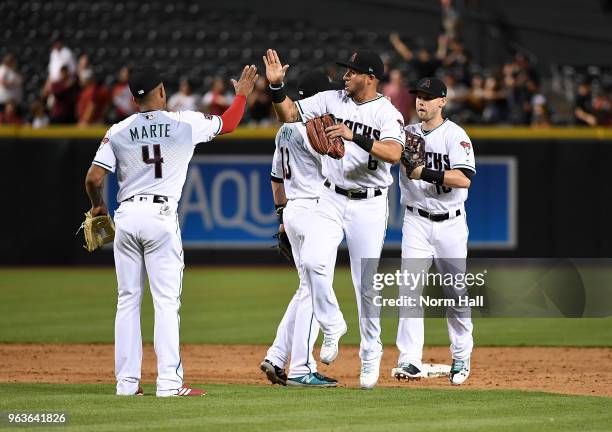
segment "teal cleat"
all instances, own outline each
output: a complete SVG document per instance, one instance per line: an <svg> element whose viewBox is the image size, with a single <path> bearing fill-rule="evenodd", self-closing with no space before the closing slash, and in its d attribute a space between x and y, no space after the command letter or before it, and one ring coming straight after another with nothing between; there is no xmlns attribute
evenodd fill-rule
<svg viewBox="0 0 612 432"><path fill-rule="evenodd" d="M315 372L300 377L288 378L287 383L288 386L306 387L337 387L337 380L330 378L324 376L317 372Z"/></svg>

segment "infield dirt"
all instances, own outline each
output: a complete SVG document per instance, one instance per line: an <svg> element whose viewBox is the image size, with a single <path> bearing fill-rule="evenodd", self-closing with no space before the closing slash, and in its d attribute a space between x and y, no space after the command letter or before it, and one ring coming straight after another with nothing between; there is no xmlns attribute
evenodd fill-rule
<svg viewBox="0 0 612 432"><path fill-rule="evenodd" d="M472 358L472 372L468 382L455 390L468 389L508 389L538 391L577 395L587 395L612 397L612 348L481 347L476 349ZM91 383L114 383L114 361L113 346L106 344L0 344L0 382ZM183 345L182 353L186 382L265 385L269 384L258 366L265 355L267 347L259 345ZM320 372L338 379L343 387L358 387L360 365L357 346L341 346L339 358L330 366L320 365ZM398 382L389 375L395 364L398 354L395 347L386 347L382 363L379 386L412 388L421 387L451 387L446 378L435 378L409 382ZM145 345L142 378L143 382L152 383L155 379L155 354L151 345ZM447 347L426 347L423 361L435 363L451 363Z"/></svg>

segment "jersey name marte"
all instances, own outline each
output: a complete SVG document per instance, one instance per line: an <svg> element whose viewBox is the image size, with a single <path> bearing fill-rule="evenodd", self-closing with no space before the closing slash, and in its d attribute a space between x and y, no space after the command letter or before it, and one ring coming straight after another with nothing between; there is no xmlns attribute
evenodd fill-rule
<svg viewBox="0 0 612 432"><path fill-rule="evenodd" d="M100 145L92 163L112 172L116 171L119 185L117 201L121 202L137 194L162 195L179 201L186 177L189 163L193 155L195 144L212 140L222 129L222 119L218 116L208 115L193 111L168 112L164 111L150 111L135 114L112 126L107 132Z"/></svg>
<svg viewBox="0 0 612 432"><path fill-rule="evenodd" d="M295 102L303 121L328 113L332 114L337 121L342 121L355 133L365 135L380 141L387 140L395 141L403 147L405 142L404 124L402 115L386 98L379 94L374 99L361 103L357 103L342 90L329 90ZM337 160L326 156L322 158L323 174L338 186L347 189L360 189L374 187L386 187L392 184L393 180L390 170L392 164L376 159L351 141L344 140L345 144L345 154L343 158Z"/></svg>
<svg viewBox="0 0 612 432"><path fill-rule="evenodd" d="M425 140L426 160L426 167L434 170L441 171L453 169L465 169L476 172L474 151L471 141L464 130L452 121L445 119L441 125L430 131L423 131L420 123L406 126L406 131L422 136ZM468 190L464 188L453 188L437 185L420 180L411 180L406 176L404 167L402 166L400 172L401 203L435 213L442 213L461 209L468 196Z"/></svg>

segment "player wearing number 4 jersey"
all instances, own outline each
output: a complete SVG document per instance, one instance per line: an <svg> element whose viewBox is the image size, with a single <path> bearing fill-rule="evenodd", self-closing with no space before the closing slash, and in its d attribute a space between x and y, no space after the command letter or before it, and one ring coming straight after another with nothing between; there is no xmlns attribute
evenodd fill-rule
<svg viewBox="0 0 612 432"><path fill-rule="evenodd" d="M86 178L86 188L92 204L91 215L107 214L107 208L102 198L102 186L106 172L117 172L119 187L117 198L120 205L115 214L116 232L114 242L114 253L118 287L118 299L115 326L115 369L117 381L116 394L121 395L138 395L141 375L142 347L140 323L140 310L145 280L148 275L155 311L154 346L158 362L157 396L195 396L204 394L203 390L191 388L183 383L183 371L179 348L179 312L184 262L177 212L177 205L195 145L212 140L216 135L233 131L242 117L246 101L257 78L255 66L246 66L238 82L233 80L237 95L231 107L221 116L212 116L192 111L166 112L166 92L158 71L152 67L142 67L131 72L129 86L140 111L111 127L102 141Z"/></svg>
<svg viewBox="0 0 612 432"><path fill-rule="evenodd" d="M281 231L283 228L289 239L295 264L298 271L300 283L298 289L290 302L278 328L276 337L260 367L264 371L271 382L286 385L315 388L320 387L336 387L337 381L317 373L317 364L312 354L314 344L318 336L319 326L313 314L310 289L303 274L301 262L301 248L315 208L318 202L324 179L321 172L321 156L312 149L308 140L305 126L299 122L283 124L276 136L276 147L273 160L271 176L275 204L281 209ZM340 84L331 82L323 72L313 71L301 76L297 87L300 98L310 97L319 92L339 88ZM291 356L288 376L283 370Z"/></svg>
<svg viewBox="0 0 612 432"><path fill-rule="evenodd" d="M446 100L447 89L443 82L436 78L422 78L412 92L417 94L416 109L421 123L407 126L406 131L409 140L424 140L426 164L416 167L402 157L404 164L400 178L401 202L405 207L402 241L402 270L418 274L429 269L433 260L439 273L456 275L465 273L466 265L468 231L464 205L472 178L476 171L474 153L471 142L465 131L455 123L441 116ZM422 307L417 307L401 311L397 336L397 345L400 352L397 368L393 369L392 375L398 379L423 377L422 355L424 340L424 323ZM447 320L449 336L451 343L452 365L449 378L453 385L460 385L468 378L470 371L470 359L473 346L471 316L469 307L461 307L458 301L456 306L447 308ZM467 287L463 284L443 286L444 294L456 300L467 294ZM423 285L416 287L399 287L406 290L405 294L418 299L422 292Z"/></svg>
<svg viewBox="0 0 612 432"><path fill-rule="evenodd" d="M362 259L378 260L383 246L388 215L387 190L393 181L390 171L391 165L399 161L405 139L402 116L386 98L376 92L377 85L383 74L383 65L379 56L370 51L357 51L345 62L338 63L348 69L344 76L345 90L326 91L296 102L287 97L283 90L283 79L288 65L283 66L275 50L268 50L264 58L275 109L281 121L290 122L304 121L328 113L334 116L337 123L326 128L325 132L328 138L341 137L345 144L345 155L340 159L333 159L328 156L322 157L322 166L325 179L320 201L314 213L301 250L304 275L312 292L314 314L324 334L320 360L330 364L337 356L339 339L346 333L347 327L332 287L333 276L338 246L345 237L350 255L352 277L357 299L361 338L360 355L361 363L360 387L367 389L374 387L378 381L382 351L380 317L362 315L362 303L375 295L370 287L362 285Z"/></svg>

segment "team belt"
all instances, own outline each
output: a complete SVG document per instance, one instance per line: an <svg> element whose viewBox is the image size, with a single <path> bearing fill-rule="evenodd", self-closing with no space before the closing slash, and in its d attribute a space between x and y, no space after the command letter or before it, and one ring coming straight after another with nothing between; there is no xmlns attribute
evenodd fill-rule
<svg viewBox="0 0 612 432"><path fill-rule="evenodd" d="M441 214L439 213L433 214L421 209L417 208L417 211L419 215L432 221L437 222L448 220L451 216L449 212ZM458 209L455 212L455 217L459 216L462 210ZM414 208L410 206L406 206L409 211L414 213Z"/></svg>
<svg viewBox="0 0 612 432"><path fill-rule="evenodd" d="M152 202L155 203L161 203L161 204L165 203L169 200L167 196L155 195L135 195L121 202L132 202L146 201L148 202L152 197Z"/></svg>
<svg viewBox="0 0 612 432"><path fill-rule="evenodd" d="M335 185L333 185L333 190L337 193L351 199L359 200L368 198L368 190L354 189L348 190ZM382 195L381 189L377 188L373 191L373 197ZM325 180L324 186L331 189L332 185L329 180Z"/></svg>

